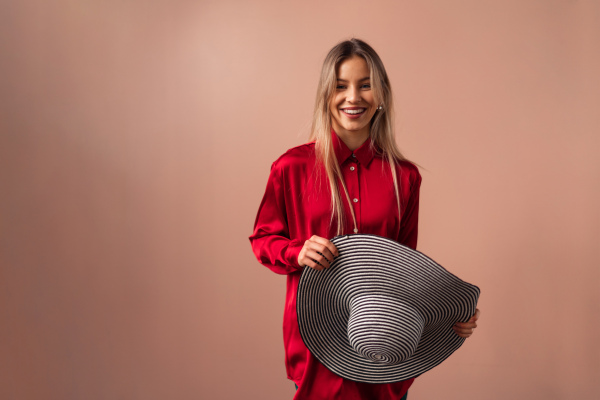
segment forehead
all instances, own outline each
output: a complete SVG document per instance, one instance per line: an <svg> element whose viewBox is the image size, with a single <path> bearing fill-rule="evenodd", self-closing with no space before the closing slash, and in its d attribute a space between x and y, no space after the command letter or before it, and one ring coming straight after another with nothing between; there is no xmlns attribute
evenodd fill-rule
<svg viewBox="0 0 600 400"><path fill-rule="evenodd" d="M338 79L350 80L355 79L359 80L370 76L370 72L369 68L365 59L357 55L353 55L340 63L336 68L336 74Z"/></svg>

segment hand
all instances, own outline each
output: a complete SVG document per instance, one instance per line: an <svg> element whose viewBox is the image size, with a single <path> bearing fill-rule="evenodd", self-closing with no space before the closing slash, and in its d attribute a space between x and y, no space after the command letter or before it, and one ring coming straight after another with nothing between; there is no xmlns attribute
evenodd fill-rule
<svg viewBox="0 0 600 400"><path fill-rule="evenodd" d="M457 335L463 338L468 338L472 335L474 331L477 326L476 322L479 318L480 314L480 310L477 308L475 314L467 322L463 323L456 323L453 328Z"/></svg>
<svg viewBox="0 0 600 400"><path fill-rule="evenodd" d="M333 262L334 258L339 255L337 248L327 239L314 235L310 239L306 240L298 256L298 262L301 267L308 266L319 271L329 267Z"/></svg>

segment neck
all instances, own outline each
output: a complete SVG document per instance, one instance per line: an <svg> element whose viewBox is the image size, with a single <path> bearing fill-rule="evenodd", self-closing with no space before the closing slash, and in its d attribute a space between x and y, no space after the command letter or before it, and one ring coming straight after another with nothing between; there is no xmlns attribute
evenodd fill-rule
<svg viewBox="0 0 600 400"><path fill-rule="evenodd" d="M363 132L352 132L341 130L340 132L336 131L337 134L341 141L352 151L357 149L365 143L369 136L369 132L367 129Z"/></svg>

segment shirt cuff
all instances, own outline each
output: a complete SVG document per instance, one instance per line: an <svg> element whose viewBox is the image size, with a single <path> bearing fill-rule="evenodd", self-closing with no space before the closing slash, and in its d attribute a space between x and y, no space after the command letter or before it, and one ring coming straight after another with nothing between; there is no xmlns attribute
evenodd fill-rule
<svg viewBox="0 0 600 400"><path fill-rule="evenodd" d="M304 241L296 240L298 239L294 239L290 241L290 242L286 250L285 255L288 265L301 271L302 267L298 264L298 257L301 250L304 244Z"/></svg>

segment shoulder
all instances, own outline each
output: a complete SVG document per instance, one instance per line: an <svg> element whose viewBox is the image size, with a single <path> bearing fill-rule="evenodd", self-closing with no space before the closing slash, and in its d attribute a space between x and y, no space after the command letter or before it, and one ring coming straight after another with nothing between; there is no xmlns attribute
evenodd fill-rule
<svg viewBox="0 0 600 400"><path fill-rule="evenodd" d="M310 142L292 148L288 150L276 160L272 163L272 170L277 170L282 171L304 167L310 163L314 163L315 159L315 142Z"/></svg>
<svg viewBox="0 0 600 400"><path fill-rule="evenodd" d="M404 181L408 181L412 184L420 184L421 180L421 175L417 166L411 162L406 160L396 161L396 170L400 178Z"/></svg>

